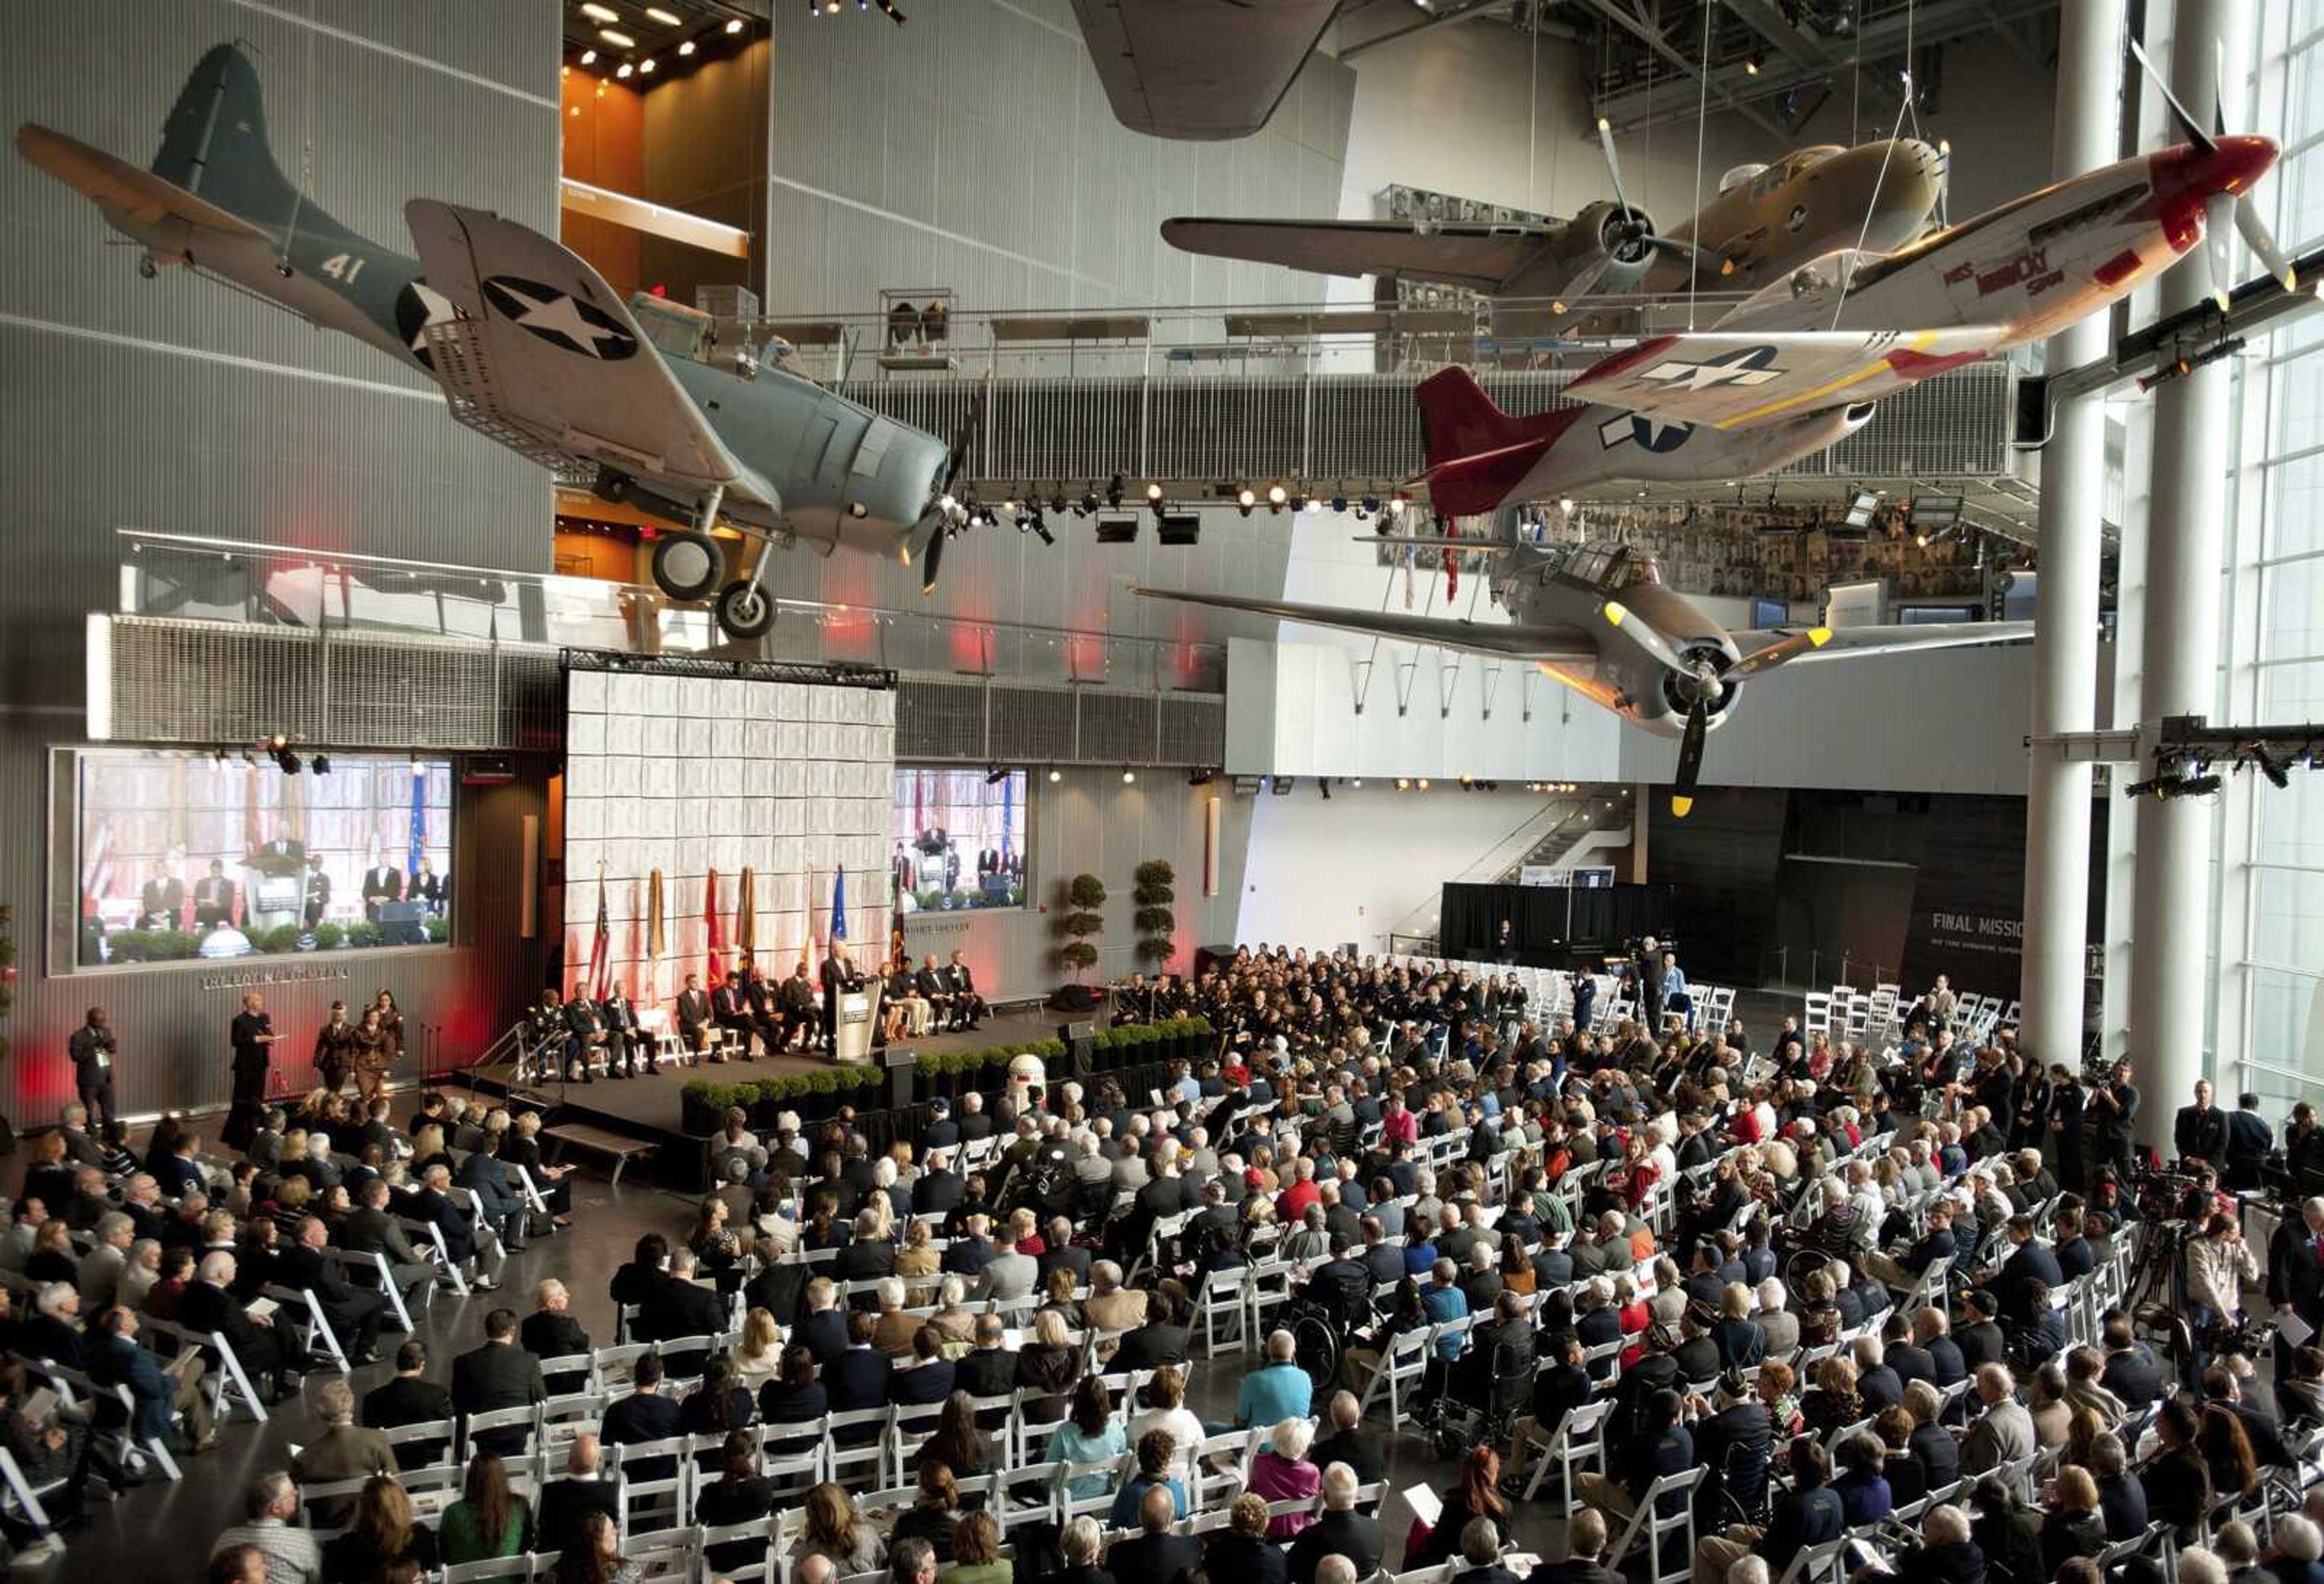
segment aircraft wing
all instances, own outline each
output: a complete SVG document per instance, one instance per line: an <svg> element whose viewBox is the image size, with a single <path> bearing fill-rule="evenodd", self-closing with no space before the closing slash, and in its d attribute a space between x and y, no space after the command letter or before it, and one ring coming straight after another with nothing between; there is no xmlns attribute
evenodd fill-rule
<svg viewBox="0 0 2324 1584"><path fill-rule="evenodd" d="M2006 334L2006 326L1979 325L1933 330L1711 332L1656 336L1600 362L1567 386L1563 395L1573 401L1599 402L1674 420L1728 429L1748 428L1815 410L1876 400L1988 355Z"/></svg>
<svg viewBox="0 0 2324 1584"><path fill-rule="evenodd" d="M2031 641L2034 624L2029 621L2012 622L1970 622L1916 624L1877 624L1829 628L1823 643L1784 657L1784 665L1800 665L1848 658L1976 645ZM1810 631L1803 626L1775 629L1738 631L1730 634L1746 663L1757 653L1785 643Z"/></svg>
<svg viewBox="0 0 2324 1584"><path fill-rule="evenodd" d="M1132 587L1138 595L1280 618L1365 635L1428 644L1494 657L1572 662L1596 659L1599 651L1593 636L1572 625L1521 626L1213 594Z"/></svg>
<svg viewBox="0 0 2324 1584"><path fill-rule="evenodd" d="M29 122L19 127L15 140L20 155L29 163L93 200L108 216L134 222L137 230L149 230L169 220L237 239L267 239L267 234L236 216L160 177L70 136Z"/></svg>
<svg viewBox="0 0 2324 1584"><path fill-rule="evenodd" d="M1269 219L1179 217L1164 221L1160 235L1174 247L1198 254L1278 264L1302 271L1345 276L1376 275L1420 279L1489 291L1501 289L1544 244L1543 234L1532 228L1468 224L1441 226L1425 234L1403 221L1314 222Z"/></svg>
<svg viewBox="0 0 2324 1584"><path fill-rule="evenodd" d="M781 495L761 473L737 456L676 380L613 289L584 260L540 234L484 211L414 198L404 210L431 285L453 302L460 317L427 331L437 373L456 418L538 461L578 460L605 464L645 480L664 481L675 494L715 486L779 512Z"/></svg>
<svg viewBox="0 0 2324 1584"><path fill-rule="evenodd" d="M1073 0L1086 44L1116 118L1131 130L1176 140L1220 141L1250 136L1265 126L1340 6L1336 0Z"/></svg>

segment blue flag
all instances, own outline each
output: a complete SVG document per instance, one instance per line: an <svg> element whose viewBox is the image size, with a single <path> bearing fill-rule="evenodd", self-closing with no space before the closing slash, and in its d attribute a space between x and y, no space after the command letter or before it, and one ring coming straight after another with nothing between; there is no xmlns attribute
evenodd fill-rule
<svg viewBox="0 0 2324 1584"><path fill-rule="evenodd" d="M848 939L845 913L844 870L843 866L835 870L830 916L829 940L837 942Z"/></svg>
<svg viewBox="0 0 2324 1584"><path fill-rule="evenodd" d="M409 823L406 877L417 876L426 849L426 769L415 764L412 773Z"/></svg>

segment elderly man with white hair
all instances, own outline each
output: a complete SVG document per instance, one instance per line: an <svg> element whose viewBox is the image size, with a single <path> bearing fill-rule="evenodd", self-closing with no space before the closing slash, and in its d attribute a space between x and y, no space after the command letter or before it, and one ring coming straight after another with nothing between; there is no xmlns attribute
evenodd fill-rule
<svg viewBox="0 0 2324 1584"><path fill-rule="evenodd" d="M1296 1361L1295 1339L1289 1331L1277 1329L1267 1338L1264 1366L1246 1374L1240 1384L1234 1423L1239 1428L1274 1424L1286 1419L1310 1415L1315 1385Z"/></svg>
<svg viewBox="0 0 2324 1584"><path fill-rule="evenodd" d="M116 1302L121 1283L127 1267L128 1250L134 1240L134 1223L127 1214L111 1211L99 1218L94 1229L95 1247L79 1259L76 1270L76 1284L84 1311L95 1314Z"/></svg>
<svg viewBox="0 0 2324 1584"><path fill-rule="evenodd" d="M2303 1503L2303 1511L2278 1517L2274 1522L2266 1562L2267 1570L2281 1584L2317 1584L2324 1576L2324 1533ZM2324 1505L2324 1486L2310 1489L2309 1501Z"/></svg>

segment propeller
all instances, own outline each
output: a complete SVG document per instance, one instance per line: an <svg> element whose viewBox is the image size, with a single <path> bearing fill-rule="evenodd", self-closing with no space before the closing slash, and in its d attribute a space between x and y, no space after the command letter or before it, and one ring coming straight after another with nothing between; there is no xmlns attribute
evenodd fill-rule
<svg viewBox="0 0 2324 1584"><path fill-rule="evenodd" d="M1618 204L1621 207L1626 218L1635 218L1637 213L1628 203L1624 189L1609 121L1601 115L1597 122L1597 127Z"/></svg>
<svg viewBox="0 0 2324 1584"><path fill-rule="evenodd" d="M1725 673L1729 678L1738 680L1745 679L1821 647L1831 640L1831 632L1828 627L1818 626L1793 634L1743 658Z"/></svg>
<svg viewBox="0 0 2324 1584"><path fill-rule="evenodd" d="M1710 701L1699 696L1689 709L1682 741L1670 807L1674 817L1683 819L1691 812L1702 767L1709 722Z"/></svg>
<svg viewBox="0 0 2324 1584"><path fill-rule="evenodd" d="M2299 289L2295 269L2260 216L2250 194L2216 194L2206 201L2206 264L2214 301L2223 312L2228 307L2232 259L2225 234L2230 222L2267 270L2289 292ZM2207 131L2188 111L2135 39L2129 42L2134 57L2157 89L2181 136L2205 153L2215 153L2219 147L2217 139L2226 132L2222 107L2225 97L2224 41L2215 41L2213 125Z"/></svg>
<svg viewBox="0 0 2324 1584"><path fill-rule="evenodd" d="M1657 631L1642 618L1635 617L1627 606L1617 601L1608 600L1600 606L1600 613L1609 624L1621 632L1659 663L1674 672L1691 673L1692 668Z"/></svg>
<svg viewBox="0 0 2324 1584"><path fill-rule="evenodd" d="M946 463L936 496L922 515L929 529L918 556L923 570L922 594L932 594L937 584L944 547L948 538L966 519L952 491L967 461L984 421L984 391L980 387L973 396L968 416L954 432L947 450ZM908 566L913 558L908 543L904 552L905 564Z"/></svg>
<svg viewBox="0 0 2324 1584"><path fill-rule="evenodd" d="M1609 600L1600 609L1606 622L1668 670L1693 694L1687 713L1671 804L1673 817L1684 818L1692 809L1699 779L1712 706L1720 695L1723 677L1705 662L1692 662L1681 656L1663 635L1618 601Z"/></svg>

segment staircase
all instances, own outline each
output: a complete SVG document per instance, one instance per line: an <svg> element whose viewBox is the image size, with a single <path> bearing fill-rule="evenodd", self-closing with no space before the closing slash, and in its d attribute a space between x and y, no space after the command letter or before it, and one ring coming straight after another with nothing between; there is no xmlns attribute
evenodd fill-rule
<svg viewBox="0 0 2324 1584"><path fill-rule="evenodd" d="M1627 806L1618 802L1616 810L1606 810L1603 797L1584 794L1554 796L1450 879L1455 883L1516 884L1525 866L1554 861L1594 833L1617 833L1627 839ZM1441 890L1397 923L1392 933L1400 935L1434 936L1441 921ZM1615 818L1625 822L1618 827L1605 823Z"/></svg>
<svg viewBox="0 0 2324 1584"><path fill-rule="evenodd" d="M1629 830L1627 803L1610 811L1603 807L1604 800L1585 796L1558 799L1548 811L1554 815L1531 848L1493 877L1496 884L1517 883L1524 868L1534 866L1553 867L1591 836L1618 837L1618 844L1628 842Z"/></svg>

